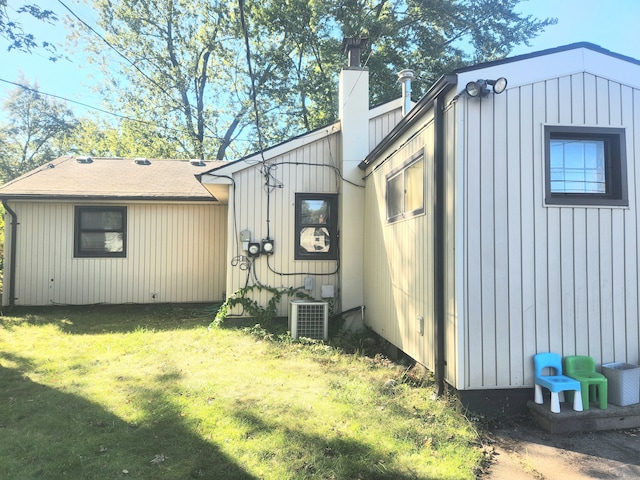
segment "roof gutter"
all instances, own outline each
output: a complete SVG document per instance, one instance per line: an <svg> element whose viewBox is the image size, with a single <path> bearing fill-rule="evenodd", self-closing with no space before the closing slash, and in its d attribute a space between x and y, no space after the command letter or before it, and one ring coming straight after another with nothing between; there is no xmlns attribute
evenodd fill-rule
<svg viewBox="0 0 640 480"><path fill-rule="evenodd" d="M419 119L433 107L435 99L439 97L442 98L448 92L457 85L457 75L451 74L441 77L406 115L398 123L385 138L385 139L376 146L359 165L360 169L364 170L373 164L382 153L404 133L409 125Z"/></svg>
<svg viewBox="0 0 640 480"><path fill-rule="evenodd" d="M6 211L10 214L11 218L10 257L10 263L9 292L8 290L9 298L9 306L13 308L15 301L15 277L16 253L17 247L16 243L17 237L17 227L18 223L17 218L17 214L8 205L6 199L2 199L2 203Z"/></svg>

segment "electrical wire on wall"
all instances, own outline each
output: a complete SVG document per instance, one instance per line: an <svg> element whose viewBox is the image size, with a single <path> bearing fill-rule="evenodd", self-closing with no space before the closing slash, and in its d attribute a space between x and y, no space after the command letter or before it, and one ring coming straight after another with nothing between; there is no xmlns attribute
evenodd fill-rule
<svg viewBox="0 0 640 480"><path fill-rule="evenodd" d="M212 173L207 173L207 175L218 178L224 178L230 180L232 184L233 189L232 204L233 215L234 221L233 225L234 231L234 237L238 238L237 212L236 203L236 194L237 190L235 181L233 177L228 175L220 175ZM239 250L237 243L235 245L235 255L231 262L232 266L236 266L240 263L242 255L240 255Z"/></svg>
<svg viewBox="0 0 640 480"><path fill-rule="evenodd" d="M275 188L283 188L284 184L278 180L270 171L277 170L278 166L285 165L292 165L298 167L309 167L328 168L334 171L336 177L358 188L364 188L364 185L360 185L344 178L339 168L333 165L321 163L310 163L290 161L281 161L270 163L267 167L267 173L264 175L268 182L264 184L267 192L267 230L269 236L270 216L270 196ZM336 268L332 271L327 273L309 272L282 272L278 271L271 265L269 256L267 258L267 266L272 273L281 276L307 276L311 275L320 276L329 276L337 274L340 269L340 258L339 241L338 246L336 264ZM269 182L269 179L273 179L275 184L271 185ZM339 239L339 234L336 233Z"/></svg>
<svg viewBox="0 0 640 480"><path fill-rule="evenodd" d="M359 184L344 177L338 163L331 150L331 146L329 142L329 163L307 163L288 161L267 161L265 158L257 99L256 82L251 60L251 53L248 28L244 13L244 0L239 0L240 18L245 42L246 58L251 84L251 97L253 105L255 118L255 125L258 137L260 161L260 172L264 179L263 187L266 194L266 236L263 240L271 241L272 227L271 211L273 202L272 195L279 189L283 189L285 185L278 179L275 174L279 166L287 165L310 168L312 167L332 169L335 174L336 194L340 191L341 183L350 185L357 188L364 188L364 184ZM334 235L335 235L336 250L335 269L329 273L307 272L280 272L272 264L271 255L267 255L266 263L268 268L273 274L281 276L329 276L336 275L340 270L340 233L336 224ZM233 265L239 266L241 270L247 270L246 287L252 275L257 285L263 286L258 277L256 266L256 258L248 259L241 255ZM371 50L365 61L365 67L373 53ZM350 96L354 92L348 92L347 101Z"/></svg>
<svg viewBox="0 0 640 480"><path fill-rule="evenodd" d="M279 166L286 165L292 165L298 167L304 167L329 168L336 174L336 178L343 179L355 187L364 188L364 186L349 181L343 178L339 168L331 164L315 163L308 163L288 161L282 161L271 163L261 162L264 179L264 189L267 196L267 239L270 239L271 207L271 196L275 190L284 188L284 184L276 178L273 172L277 170ZM269 288L259 279L256 264L256 259L238 253L238 244L236 240L236 254L231 261L231 266L246 272L242 296L246 295L246 290L252 278L254 284L260 287ZM337 256L335 270L326 273L310 272L281 272L277 270L272 266L270 256L267 256L266 263L269 270L273 273L281 277L306 276L331 276L337 274L340 269L340 257L339 242L337 242ZM236 202L235 194L236 194L235 182L231 176L210 174L217 177L232 179L234 189L233 204L234 228L234 238L239 239L238 232ZM242 316L242 312L233 316Z"/></svg>

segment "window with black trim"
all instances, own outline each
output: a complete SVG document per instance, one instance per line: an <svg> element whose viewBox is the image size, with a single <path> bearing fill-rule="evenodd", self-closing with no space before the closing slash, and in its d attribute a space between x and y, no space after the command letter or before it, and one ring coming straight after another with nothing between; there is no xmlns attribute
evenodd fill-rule
<svg viewBox="0 0 640 480"><path fill-rule="evenodd" d="M74 257L126 257L126 217L127 211L126 207L116 206L97 207L93 206L75 206Z"/></svg>
<svg viewBox="0 0 640 480"><path fill-rule="evenodd" d="M338 194L317 194L297 193L295 201L295 259L318 260L328 260L337 259L338 243L337 226Z"/></svg>
<svg viewBox="0 0 640 480"><path fill-rule="evenodd" d="M545 126L546 204L571 205L628 206L625 140L625 130L620 128Z"/></svg>
<svg viewBox="0 0 640 480"><path fill-rule="evenodd" d="M423 152L419 152L410 158L405 164L389 173L386 178L386 197L387 221L390 223L424 213L424 157Z"/></svg>

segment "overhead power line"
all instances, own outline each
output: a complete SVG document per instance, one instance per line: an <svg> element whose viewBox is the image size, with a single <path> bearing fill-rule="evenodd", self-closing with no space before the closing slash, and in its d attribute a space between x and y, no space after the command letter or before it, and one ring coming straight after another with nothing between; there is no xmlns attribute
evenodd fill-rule
<svg viewBox="0 0 640 480"><path fill-rule="evenodd" d="M259 149L264 161L263 150L264 152L262 137L260 122L260 116L257 101L257 97L255 76L253 71L251 57L251 53L248 30L244 13L244 0L239 0L239 5L241 25L243 33L245 44L246 59L251 82L251 96L254 110L256 130L257 130L258 142Z"/></svg>
<svg viewBox="0 0 640 480"><path fill-rule="evenodd" d="M68 6L61 0L57 1L75 18L81 23L119 56L123 59L130 65L149 82L165 95L166 95L173 104L180 107L185 107L184 103L175 99L172 94L168 91L160 84L144 72L135 62L131 60L125 55L112 43L108 40L99 32L80 17ZM204 128L214 134L214 137L204 135L205 138L215 138L216 140L220 140L205 122ZM192 113L187 115L198 121L198 117Z"/></svg>
<svg viewBox="0 0 640 480"><path fill-rule="evenodd" d="M119 56L123 59L135 69L148 81L170 98L174 103L181 104L174 99L171 93L166 91L167 90L150 77L131 60L129 58L119 51L119 49L110 42L101 34L81 18L69 7L61 0L57 1L75 18L94 34L103 42L108 46Z"/></svg>
<svg viewBox="0 0 640 480"><path fill-rule="evenodd" d="M158 127L158 123L139 119L110 111L75 100L58 95L45 92L26 85L0 78L0 82L12 85L34 93L54 98L71 103L112 116L142 124ZM183 134L186 133L182 130L171 127L160 125L161 128L168 131ZM220 140L217 136L205 136L208 138L216 140Z"/></svg>
<svg viewBox="0 0 640 480"><path fill-rule="evenodd" d="M15 82L0 78L0 82L2 82L19 87L19 88L39 94L55 98L68 102L80 105L86 108L94 110L99 111L106 114L124 119L135 121L143 123L152 123L144 121L135 119L127 116L102 109L101 108L89 105L82 102L71 99L54 94L49 93L41 91L35 88Z"/></svg>

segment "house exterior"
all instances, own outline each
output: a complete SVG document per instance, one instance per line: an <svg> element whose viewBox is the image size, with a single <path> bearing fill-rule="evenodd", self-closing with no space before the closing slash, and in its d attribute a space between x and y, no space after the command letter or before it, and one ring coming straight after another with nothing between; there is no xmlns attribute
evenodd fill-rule
<svg viewBox="0 0 640 480"><path fill-rule="evenodd" d="M460 393L465 404L509 409L530 397L533 380L532 355L542 351L593 356L598 364L617 361L638 364L640 351L638 254L640 247L636 182L640 149L640 63L589 44L573 45L463 69L441 79L400 123L361 163L366 182L364 284L368 326L428 367ZM465 93L467 83L507 78L506 91L473 97Z"/></svg>
<svg viewBox="0 0 640 480"><path fill-rule="evenodd" d="M3 305L97 304L103 303L202 302L224 297L226 270L226 208L198 182L196 175L211 168L216 162L191 163L187 161L108 158L63 157L2 186L0 195L6 210L6 228Z"/></svg>
<svg viewBox="0 0 640 480"><path fill-rule="evenodd" d="M13 301L16 305L61 303L215 301L251 284L281 289L299 288L314 298L328 300L355 328L362 323L435 373L441 389L453 387L464 404L475 410L518 410L533 393L533 354L544 351L593 356L598 364L617 361L637 364L640 360L638 195L635 184L640 143L640 62L585 42L461 69L438 80L415 105L405 98L369 109L368 70L358 65L360 42L344 42L351 61L340 75L340 121L234 162L200 166L178 161L188 185L174 185L168 190L149 175L145 193L134 194L141 185L120 191L119 176L102 185L112 168L145 169L131 160L94 159L93 167L104 165L105 170L90 180L54 176L66 170L87 173L75 159L63 159L0 188L7 211L8 265L15 282ZM126 255L88 258L78 254L78 240L95 232L77 227L83 212L105 208L124 222L120 207L126 207ZM251 293L262 305L269 299L267 291ZM288 297L280 302L278 314L286 316ZM116 227L116 249L121 248Z"/></svg>
<svg viewBox="0 0 640 480"><path fill-rule="evenodd" d="M359 164L368 152L388 134L402 118L402 98L369 110L368 70L352 65L342 70L340 77L340 121L290 140L282 144L207 172L200 177L203 185L215 195L228 197L229 206L228 227L229 263L226 291L232 294L248 284L263 285L280 289L298 288L309 296L334 303L335 312L354 310L353 318L347 319L353 327L361 326L364 293L362 277L364 258L362 249L364 225L364 184ZM252 258L247 257L248 243L261 245L265 241L273 242L273 254L261 254ZM267 303L272 293L264 291L251 293L263 306ZM289 297L284 296L278 307L278 314L286 317Z"/></svg>

